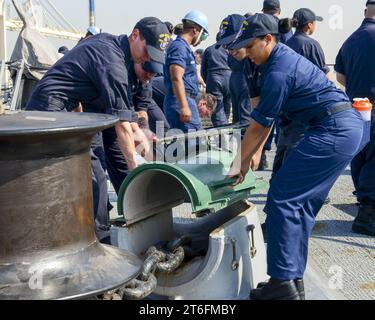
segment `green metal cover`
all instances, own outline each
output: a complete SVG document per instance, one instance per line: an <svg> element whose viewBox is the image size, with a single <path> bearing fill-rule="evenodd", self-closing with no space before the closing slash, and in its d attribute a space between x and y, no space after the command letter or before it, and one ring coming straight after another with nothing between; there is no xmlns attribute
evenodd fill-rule
<svg viewBox="0 0 375 320"><path fill-rule="evenodd" d="M158 162L141 165L130 173L122 184L118 197L118 213L124 216L124 197L127 189L138 176L148 171L158 171L173 176L184 188L190 197L193 213L205 211L211 211L216 212L225 208L239 201L247 199L249 196L267 188L268 184L261 179L257 179L253 172L249 171L244 182L236 187L232 187L233 179L227 179L225 175L228 171L233 160L233 154L223 151L210 151L209 153L196 156L183 163L177 163L173 164L169 163ZM196 164L201 160L207 164ZM159 188L163 188L163 184L161 180Z"/></svg>

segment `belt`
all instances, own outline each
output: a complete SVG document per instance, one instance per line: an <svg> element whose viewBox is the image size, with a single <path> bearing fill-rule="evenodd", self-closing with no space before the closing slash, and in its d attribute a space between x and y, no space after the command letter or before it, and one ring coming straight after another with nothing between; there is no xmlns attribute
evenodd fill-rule
<svg viewBox="0 0 375 320"><path fill-rule="evenodd" d="M198 96L197 94L193 94L190 92L185 91L186 97L190 97L191 98L196 99L197 95ZM168 95L174 97L175 97L175 94L173 92L169 92Z"/></svg>
<svg viewBox="0 0 375 320"><path fill-rule="evenodd" d="M320 112L315 116L311 119L309 120L309 124L312 125L319 123L327 117L341 112L349 110L353 108L351 104L349 103L344 103L346 104L342 104L336 105L333 107L326 109L325 109Z"/></svg>

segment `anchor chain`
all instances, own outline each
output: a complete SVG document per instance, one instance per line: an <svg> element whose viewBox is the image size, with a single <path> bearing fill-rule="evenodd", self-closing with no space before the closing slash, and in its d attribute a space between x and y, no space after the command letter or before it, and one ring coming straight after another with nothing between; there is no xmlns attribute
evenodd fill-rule
<svg viewBox="0 0 375 320"><path fill-rule="evenodd" d="M170 253L166 253L157 249L156 247L150 247L146 253L146 258L144 262L139 276L118 289L110 291L103 295L103 300L141 300L150 295L156 289L157 283L157 279L155 275L156 272L163 273L169 273L175 271L182 263L184 259L184 251L183 247L178 247Z"/></svg>
<svg viewBox="0 0 375 320"><path fill-rule="evenodd" d="M165 254L164 258L163 260L156 263L156 269L158 272L165 273L170 273L176 270L182 263L184 259L184 250L182 247L178 247L171 253ZM161 251L157 251L153 246L152 250L156 250L157 253Z"/></svg>

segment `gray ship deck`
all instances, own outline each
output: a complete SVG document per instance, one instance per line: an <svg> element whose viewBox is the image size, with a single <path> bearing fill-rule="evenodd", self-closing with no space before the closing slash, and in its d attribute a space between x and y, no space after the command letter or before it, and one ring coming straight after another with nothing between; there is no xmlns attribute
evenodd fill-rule
<svg viewBox="0 0 375 320"><path fill-rule="evenodd" d="M353 233L351 229L352 224L357 214L356 198L352 194L354 189L349 167L337 181L330 193L331 203L324 206L318 215L309 245L309 253L308 268L305 279L307 290L306 297L311 300L328 299L371 300L375 299L375 238ZM262 211L267 197L263 194L250 200L258 205L258 212L264 222L265 216ZM263 177L268 180L271 175L270 171L257 172L257 176ZM268 157L271 163L275 152L271 151Z"/></svg>

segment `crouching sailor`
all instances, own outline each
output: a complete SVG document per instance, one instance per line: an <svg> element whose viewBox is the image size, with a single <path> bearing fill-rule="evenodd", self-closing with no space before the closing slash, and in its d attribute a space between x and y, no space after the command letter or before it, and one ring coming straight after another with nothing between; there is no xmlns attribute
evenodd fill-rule
<svg viewBox="0 0 375 320"><path fill-rule="evenodd" d="M248 26L244 25L241 36L232 44L233 49L246 48L246 54L256 64L262 66L260 103L252 113L252 120L244 138L241 148L228 175L237 177L235 184L241 183L248 172L253 156L266 139L276 118L281 113L290 120L304 122L308 125L308 129L302 141L291 153L273 179L268 195L265 211L267 215L266 223L268 238L267 256L268 272L271 279L260 287L251 291L250 298L256 300L265 300L288 299L299 300L304 298L303 278L306 266L308 253L308 240L318 214L331 188L339 176L368 141L364 137L364 122L359 113L352 106L348 96L334 85L318 67L283 44L278 43L278 20L271 15L257 14L248 19Z"/></svg>

